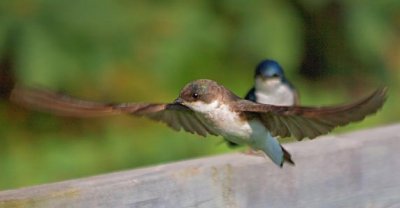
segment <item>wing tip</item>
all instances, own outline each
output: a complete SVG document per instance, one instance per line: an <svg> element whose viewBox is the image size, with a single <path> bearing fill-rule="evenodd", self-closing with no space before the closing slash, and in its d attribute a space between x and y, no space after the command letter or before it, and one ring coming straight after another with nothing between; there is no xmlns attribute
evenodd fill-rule
<svg viewBox="0 0 400 208"><path fill-rule="evenodd" d="M388 92L389 90L387 86L381 86L373 93L372 93L370 97L365 100L369 100L371 103L375 104L374 107L376 108L374 112L371 112L371 114L375 113L382 109L382 108L384 104L388 98ZM367 114L366 116L368 116Z"/></svg>

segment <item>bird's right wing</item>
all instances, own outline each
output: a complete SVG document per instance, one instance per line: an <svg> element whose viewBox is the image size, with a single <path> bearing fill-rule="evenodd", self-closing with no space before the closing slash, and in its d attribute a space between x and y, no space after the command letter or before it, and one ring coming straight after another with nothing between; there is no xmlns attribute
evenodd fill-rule
<svg viewBox="0 0 400 208"><path fill-rule="evenodd" d="M47 112L59 116L83 118L107 116L125 114L131 114L137 116L142 116L165 123L170 127L178 131L182 129L188 132L204 136L208 134L214 135L218 135L215 131L207 126L202 119L197 116L194 112L185 106L173 103L169 104L145 103L132 103L108 104L77 99L66 95L43 89L23 87L18 86L11 91L10 100L17 104L29 109Z"/></svg>
<svg viewBox="0 0 400 208"><path fill-rule="evenodd" d="M192 110L185 106L177 103L165 104L145 104L127 103L125 104L112 105L114 109L137 116L143 116L149 118L153 120L158 121L165 123L174 130L179 131L183 129L188 132L206 137L209 134L217 136L218 134L211 128L206 125L202 119L195 114Z"/></svg>

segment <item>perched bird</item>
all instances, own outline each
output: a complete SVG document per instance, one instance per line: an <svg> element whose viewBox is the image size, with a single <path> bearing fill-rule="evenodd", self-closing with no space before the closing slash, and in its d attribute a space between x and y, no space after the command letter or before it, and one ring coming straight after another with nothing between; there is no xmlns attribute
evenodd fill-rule
<svg viewBox="0 0 400 208"><path fill-rule="evenodd" d="M299 96L296 90L292 84L288 81L281 66L277 62L273 60L266 59L261 62L256 66L254 78L254 85L245 96L245 99L248 100L259 103L275 105L282 106L291 106L299 104ZM235 147L239 145L227 140L226 141L229 147Z"/></svg>
<svg viewBox="0 0 400 208"><path fill-rule="evenodd" d="M290 106L295 105L299 103L299 96L296 90L292 84L288 81L281 66L275 61L267 59L258 64L255 70L255 77L254 75L255 82L253 87L249 91L245 97L245 99L260 103L283 106Z"/></svg>
<svg viewBox="0 0 400 208"><path fill-rule="evenodd" d="M105 104L81 100L39 89L16 87L12 92L10 99L19 104L26 107L50 112L61 116L84 117L91 117L122 114L131 114L137 116L144 116L154 120L163 122L175 130L183 129L188 132L204 136L209 135L219 135L236 144L247 144L253 149L263 151L275 164L282 166L285 161L291 162L291 156L279 143L274 137L287 137L292 136L299 140L306 138L313 138L329 132L336 127L363 120L366 116L377 112L383 105L386 99L386 88L381 88L362 100L345 105L326 107L278 106L256 103L242 99L221 85L212 80L200 79L187 84L181 91L177 99L171 103L137 103Z"/></svg>

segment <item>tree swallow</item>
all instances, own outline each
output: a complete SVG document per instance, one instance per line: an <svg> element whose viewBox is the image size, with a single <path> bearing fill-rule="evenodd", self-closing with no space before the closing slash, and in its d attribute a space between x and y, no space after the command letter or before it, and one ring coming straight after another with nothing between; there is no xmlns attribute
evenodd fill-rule
<svg viewBox="0 0 400 208"><path fill-rule="evenodd" d="M106 104L81 100L39 89L16 87L12 92L10 99L23 106L46 111L62 116L83 117L91 117L122 114L128 114L147 117L151 119L165 123L170 127L178 131L182 129L188 132L202 136L213 135L219 135L236 144L247 144L253 149L262 151L276 164L282 167L284 161L291 161L289 153L285 151L274 137L287 137L292 136L299 140L306 138L313 138L329 132L337 126L343 126L353 122L363 120L366 116L377 112L383 105L386 99L386 88L380 88L369 96L359 101L345 105L325 107L279 106L257 103L242 99L221 85L212 80L200 79L187 84L181 91L177 99L171 103L136 103Z"/></svg>
<svg viewBox="0 0 400 208"><path fill-rule="evenodd" d="M256 68L254 77L255 81L254 85L245 96L245 99L248 100L259 103L275 105L282 106L291 106L299 104L299 96L293 85L285 78L284 72L282 68L276 61L267 59L259 63ZM227 142L228 146L235 147L239 145L228 141Z"/></svg>
<svg viewBox="0 0 400 208"><path fill-rule="evenodd" d="M255 74L255 82L254 86L250 90L245 97L245 99L260 103L283 106L290 106L298 104L299 100L298 94L294 87L286 78L283 70L281 66L275 61L267 59L263 61L256 67Z"/></svg>

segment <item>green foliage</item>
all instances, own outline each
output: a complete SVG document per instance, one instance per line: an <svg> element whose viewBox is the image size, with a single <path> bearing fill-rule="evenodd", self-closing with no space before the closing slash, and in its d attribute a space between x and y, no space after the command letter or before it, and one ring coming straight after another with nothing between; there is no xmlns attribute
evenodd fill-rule
<svg viewBox="0 0 400 208"><path fill-rule="evenodd" d="M356 59L340 60L341 54L330 53L332 76L310 81L298 75L298 69L304 56L304 40L307 29L298 10L291 1L278 0L260 1L193 1L181 2L105 0L70 1L64 0L6 0L0 2L0 56L11 53L19 82L30 85L42 85L55 90L62 90L75 96L102 101L159 101L167 102L173 100L182 86L192 80L202 78L214 79L230 88L239 95L244 95L251 85L255 66L261 59L268 58L277 59L285 69L288 76L299 89L303 103L316 105L340 103L364 95L379 84L388 84L391 89L390 98L383 111L361 123L343 128L338 132L399 121L400 109L396 106L400 99L394 95L398 88L400 63L398 58L400 38L398 16L400 5L395 1L349 1L340 3L345 10L343 25L337 29L345 34L344 42L329 45L339 48L346 46ZM221 139L212 137L204 139L184 132L177 133L160 124L126 116L103 119L67 119L39 113L28 112L6 103L0 103L0 189L12 188L85 176L231 151L226 146L220 143ZM297 1L311 13L320 11L332 1L304 1ZM363 67L349 68L359 64ZM336 40L334 36L326 40Z"/></svg>

